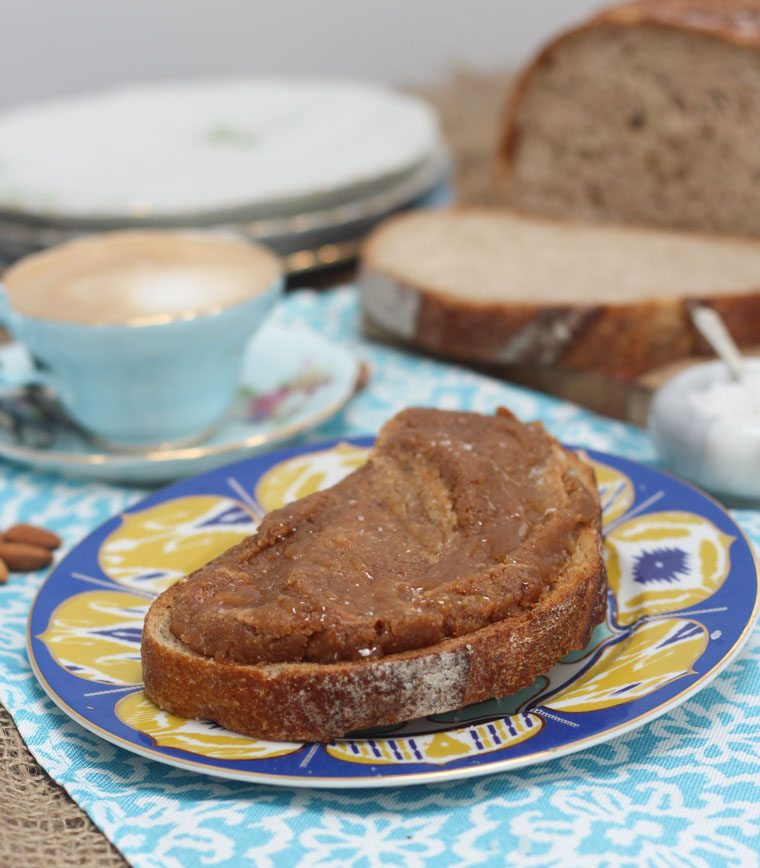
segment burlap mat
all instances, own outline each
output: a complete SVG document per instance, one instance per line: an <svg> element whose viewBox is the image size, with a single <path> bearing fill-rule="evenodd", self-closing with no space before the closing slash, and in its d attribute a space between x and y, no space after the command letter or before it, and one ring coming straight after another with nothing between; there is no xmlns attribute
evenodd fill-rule
<svg viewBox="0 0 760 868"><path fill-rule="evenodd" d="M0 806L0 866L56 866L121 866L127 864L118 852L67 795L38 765L25 746L9 714L0 705Z"/></svg>
<svg viewBox="0 0 760 868"><path fill-rule="evenodd" d="M460 71L441 86L418 92L436 106L442 119L444 133L451 148L454 161L454 185L459 201L470 204L497 205L499 201L495 160L509 88L509 76L505 74L487 76L466 71Z"/></svg>
<svg viewBox="0 0 760 868"><path fill-rule="evenodd" d="M125 860L63 790L40 767L25 746L9 714L0 705L0 862L0 866L91 866L101 868L126 865ZM454 158L454 185L460 200L473 203L495 204L493 157L506 91L506 76L485 76L461 72L444 85L424 93L439 109Z"/></svg>

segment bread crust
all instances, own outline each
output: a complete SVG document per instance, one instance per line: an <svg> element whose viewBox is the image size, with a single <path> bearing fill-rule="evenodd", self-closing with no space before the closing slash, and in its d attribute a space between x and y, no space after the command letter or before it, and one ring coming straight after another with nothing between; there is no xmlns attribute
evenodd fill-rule
<svg viewBox="0 0 760 868"><path fill-rule="evenodd" d="M579 540L578 556L534 608L524 613L438 645L373 660L326 664L264 664L254 665L218 663L186 648L173 637L167 626L177 585L153 603L146 619L142 643L143 674L146 694L159 707L182 717L210 719L231 730L259 738L292 741L328 741L352 731L454 710L492 697L507 695L527 686L570 651L583 648L606 611L606 579L598 535L588 528Z"/></svg>
<svg viewBox="0 0 760 868"><path fill-rule="evenodd" d="M370 237L363 254L360 281L365 322L411 346L418 346L439 356L488 365L560 365L572 370L593 372L626 381L690 355L706 355L711 352L691 321L690 310L695 304L711 306L720 313L738 344L744 348L760 344L760 286L740 295L654 298L633 303L616 304L536 305L517 302L486 303L448 295L432 287L412 284L378 264L375 251L383 232L408 216L400 215L387 222ZM530 216L531 222L556 226L571 222L553 218ZM466 213L493 211L469 207L456 210ZM689 235L699 239L699 232Z"/></svg>
<svg viewBox="0 0 760 868"><path fill-rule="evenodd" d="M326 664L310 663L246 664L218 662L194 652L175 638L168 627L174 599L184 579L155 599L146 618L142 641L143 675L146 695L160 708L184 717L212 719L230 730L269 740L326 742L354 731L457 709L496 696L504 696L530 685L537 676L547 671L568 652L586 647L595 626L605 617L607 598L606 575L602 553L601 530L599 522L582 527L572 558L534 606L504 620L433 646L373 659ZM592 469L572 456L584 485L596 491Z"/></svg>
<svg viewBox="0 0 760 868"><path fill-rule="evenodd" d="M585 26L591 27L603 24L644 25L656 25L701 33L738 44L760 48L760 0L636 0L609 7L597 13Z"/></svg>
<svg viewBox="0 0 760 868"><path fill-rule="evenodd" d="M696 33L755 50L760 49L760 0L634 0L603 9L582 23L565 31L544 45L517 78L507 100L502 135L497 151L496 176L508 199L511 169L519 141L519 127L517 120L524 96L535 71L545 63L558 48L581 34L608 26L641 27L660 27L666 29Z"/></svg>

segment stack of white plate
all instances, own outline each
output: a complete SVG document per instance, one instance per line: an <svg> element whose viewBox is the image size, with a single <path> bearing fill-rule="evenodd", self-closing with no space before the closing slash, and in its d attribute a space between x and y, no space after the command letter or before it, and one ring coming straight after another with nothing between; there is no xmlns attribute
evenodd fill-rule
<svg viewBox="0 0 760 868"><path fill-rule="evenodd" d="M285 257L289 270L295 273L352 259L366 233L381 220L404 207L440 204L448 198L447 159L435 113L425 102L373 85L351 82L266 79L249 79L144 86L18 108L0 115L0 259L9 262L29 252L88 233L133 227L206 227L232 231L273 247Z"/></svg>

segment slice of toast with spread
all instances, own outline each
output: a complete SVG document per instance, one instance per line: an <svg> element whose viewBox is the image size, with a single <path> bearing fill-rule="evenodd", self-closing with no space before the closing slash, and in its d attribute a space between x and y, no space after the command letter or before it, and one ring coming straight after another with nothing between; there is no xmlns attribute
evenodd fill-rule
<svg viewBox="0 0 760 868"><path fill-rule="evenodd" d="M606 608L606 580L601 548L600 508L592 470L550 437L540 425L523 425L504 409L493 416L410 408L384 425L368 463L338 484L270 513L253 535L169 589L154 602L146 619L142 650L146 694L161 708L183 716L211 719L232 730L267 739L327 741L348 732L452 710L525 687L570 651L584 647Z"/></svg>

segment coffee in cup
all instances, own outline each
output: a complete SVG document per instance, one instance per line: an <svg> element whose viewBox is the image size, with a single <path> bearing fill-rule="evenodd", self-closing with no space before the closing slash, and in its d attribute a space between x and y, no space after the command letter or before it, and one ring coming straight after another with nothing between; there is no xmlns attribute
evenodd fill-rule
<svg viewBox="0 0 760 868"><path fill-rule="evenodd" d="M265 248L227 239L221 236L155 231L113 233L74 242L28 257L7 271L4 280L11 307L22 316L89 325L143 324L180 317L184 318L239 304L266 290L281 274L279 260Z"/></svg>
<svg viewBox="0 0 760 868"><path fill-rule="evenodd" d="M0 296L0 316L41 365L42 373L74 420L100 438L119 446L173 445L203 436L217 423L235 396L244 347L266 316L283 288L282 267L277 257L265 248L215 233L152 230L109 233L82 239L26 257L7 271L3 277L4 297Z"/></svg>

